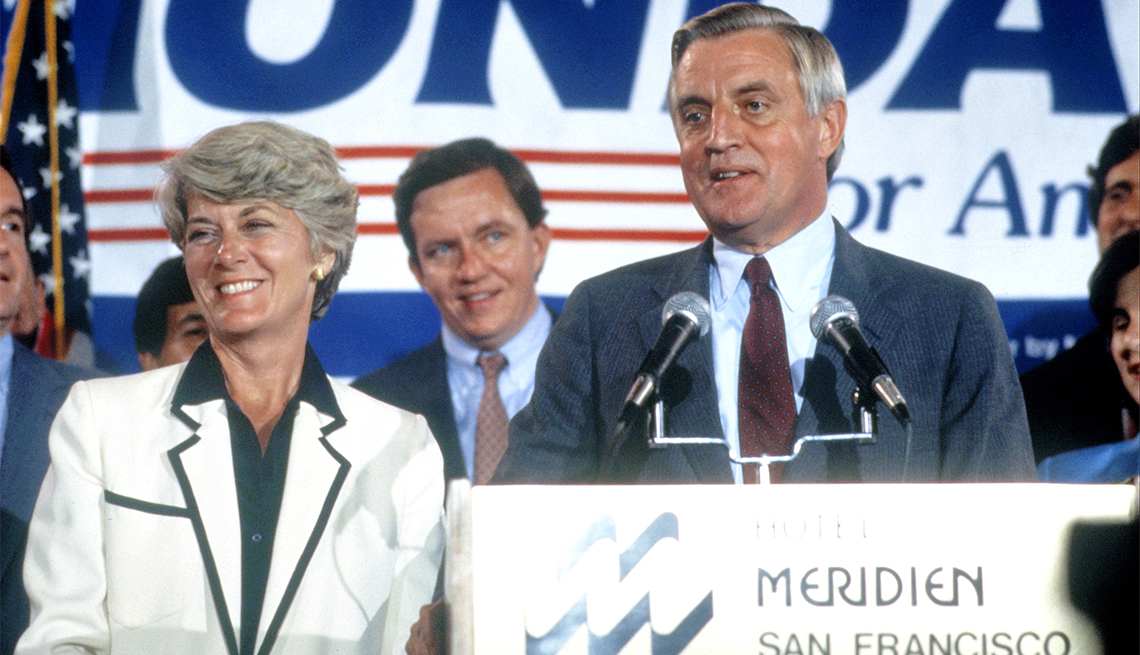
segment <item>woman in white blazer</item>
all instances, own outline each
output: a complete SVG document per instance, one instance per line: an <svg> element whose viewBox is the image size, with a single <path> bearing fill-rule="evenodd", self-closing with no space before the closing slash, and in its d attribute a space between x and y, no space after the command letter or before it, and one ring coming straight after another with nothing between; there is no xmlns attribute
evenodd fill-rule
<svg viewBox="0 0 1140 655"><path fill-rule="evenodd" d="M423 419L377 401L326 376L307 341L308 324L323 314L349 264L356 231L357 191L343 178L328 142L277 123L253 122L217 129L168 162L156 196L171 239L183 250L188 279L205 315L210 336L187 363L130 376L76 384L48 437L52 460L30 526L25 573L33 620L17 646L17 653L259 654L400 653L420 607L430 601L442 557L443 459Z"/></svg>

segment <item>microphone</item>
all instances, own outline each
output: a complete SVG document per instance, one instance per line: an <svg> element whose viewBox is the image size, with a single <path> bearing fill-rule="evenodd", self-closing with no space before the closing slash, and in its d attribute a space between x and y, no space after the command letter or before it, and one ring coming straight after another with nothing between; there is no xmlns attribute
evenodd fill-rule
<svg viewBox="0 0 1140 655"><path fill-rule="evenodd" d="M859 328L859 317L854 304L846 298L836 295L829 295L818 302L811 311L809 321L812 334L819 340L829 339L840 351L855 370L857 381L861 388L874 390L904 427L911 419L905 399L876 351L868 344Z"/></svg>
<svg viewBox="0 0 1140 655"><path fill-rule="evenodd" d="M645 409L658 387L661 378L689 343L706 335L710 329L710 309L708 301L698 294L690 291L684 291L674 295L667 300L662 311L663 326L655 346L646 356L625 401L614 434L620 434L638 410Z"/></svg>

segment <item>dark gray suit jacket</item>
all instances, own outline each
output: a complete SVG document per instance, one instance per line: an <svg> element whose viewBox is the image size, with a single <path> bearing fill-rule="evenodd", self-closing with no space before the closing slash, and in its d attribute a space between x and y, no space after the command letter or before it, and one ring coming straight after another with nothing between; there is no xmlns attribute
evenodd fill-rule
<svg viewBox="0 0 1140 655"><path fill-rule="evenodd" d="M41 357L16 341L14 348L8 399L8 415L2 456L0 460L0 655L10 655L19 637L28 624L28 600L23 586L22 571L28 524L36 501L42 480L50 461L47 440L52 421L74 381L96 377L97 372Z"/></svg>
<svg viewBox="0 0 1140 655"><path fill-rule="evenodd" d="M829 292L849 298L858 309L866 339L878 350L906 397L914 420L913 449L907 481L1007 481L1036 479L1021 389L994 299L982 284L862 246L836 223L836 252ZM607 460L609 442L623 402L637 370L659 334L661 309L670 296L685 289L708 297L711 239L697 248L620 268L582 283L572 292L539 360L533 401L511 422L510 445L496 473L495 482L522 483L624 482L661 483L732 482L726 449L719 446L674 446L650 451L640 436L630 437L612 460ZM878 441L863 446L850 443L810 444L783 470L785 482L899 481L906 444L905 431L888 412L880 412ZM709 338L694 343L681 355L661 385L668 435L722 436ZM837 349L821 342L806 370L795 435L856 432L852 395L856 385Z"/></svg>

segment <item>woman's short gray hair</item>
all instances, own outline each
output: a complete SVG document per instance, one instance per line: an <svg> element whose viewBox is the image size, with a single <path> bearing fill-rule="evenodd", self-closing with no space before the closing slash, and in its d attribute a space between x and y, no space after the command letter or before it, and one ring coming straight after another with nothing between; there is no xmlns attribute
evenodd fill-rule
<svg viewBox="0 0 1140 655"><path fill-rule="evenodd" d="M700 39L713 38L751 29L769 29L779 34L789 50L808 115L816 116L835 101L846 98L846 87L842 66L834 47L824 35L814 28L799 24L794 17L777 8L749 3L733 3L718 7L688 21L674 34L672 45L672 71L670 78L670 96L672 95L673 75L683 54L692 43ZM844 147L842 140L827 162L827 179L831 179L839 164Z"/></svg>
<svg viewBox="0 0 1140 655"><path fill-rule="evenodd" d="M349 266L356 237L358 193L355 187L344 179L334 151L327 141L290 126L268 121L254 121L215 129L163 164L164 176L156 188L155 199L171 239L181 249L186 244L187 196L194 192L214 202L227 203L250 200L269 200L294 211L307 229L314 258L327 249L334 251L336 259L332 269L317 284L311 316L313 321L322 317Z"/></svg>

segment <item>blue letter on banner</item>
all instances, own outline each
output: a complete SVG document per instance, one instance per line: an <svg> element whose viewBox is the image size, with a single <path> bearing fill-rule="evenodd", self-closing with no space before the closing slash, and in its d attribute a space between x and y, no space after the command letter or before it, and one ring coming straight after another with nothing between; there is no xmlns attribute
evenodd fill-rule
<svg viewBox="0 0 1140 655"><path fill-rule="evenodd" d="M1053 109L1060 112L1127 113L1118 71L1110 47L1100 0L1039 0L1042 29L1038 32L1003 30L995 26L1007 0L954 0L945 12L888 105L892 109L960 109L961 90L967 76L974 69L1042 70L1049 74L1053 92Z"/></svg>
<svg viewBox="0 0 1140 655"><path fill-rule="evenodd" d="M395 50L406 31L411 14L411 1L379 2L372 0L336 0L325 33L313 51L297 62L280 64L264 61L251 51L244 35L248 1L216 0L171 0L166 20L165 33L171 68L182 84L199 99L216 106L245 111L294 112L329 104L356 91L381 70Z"/></svg>
<svg viewBox="0 0 1140 655"><path fill-rule="evenodd" d="M509 0L563 108L628 109L649 0L597 0L591 7L579 0ZM500 6L499 0L442 0L426 75L416 102L491 104L488 80L488 66L492 35Z"/></svg>

